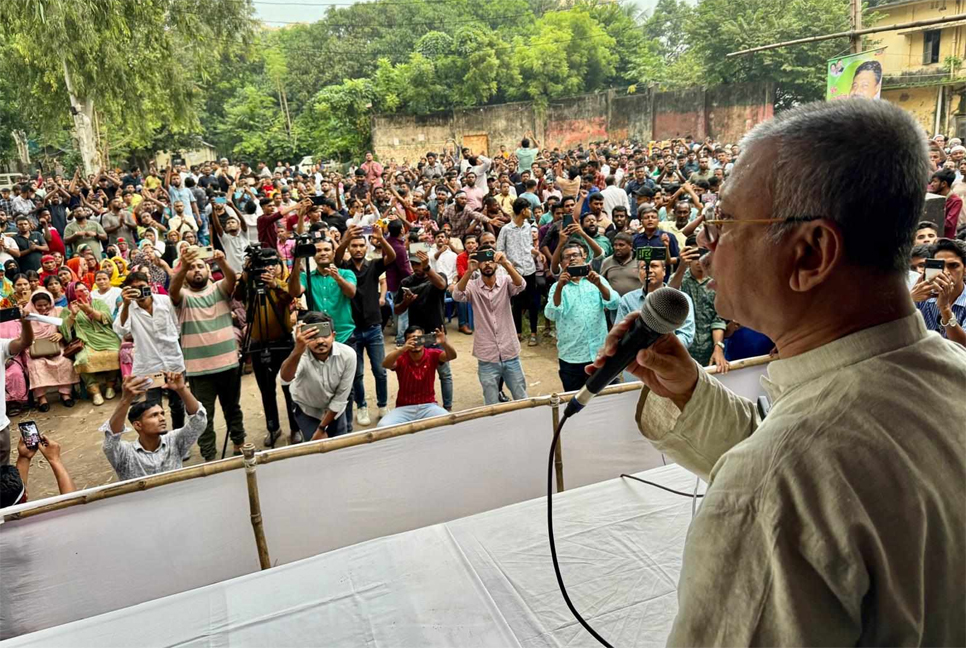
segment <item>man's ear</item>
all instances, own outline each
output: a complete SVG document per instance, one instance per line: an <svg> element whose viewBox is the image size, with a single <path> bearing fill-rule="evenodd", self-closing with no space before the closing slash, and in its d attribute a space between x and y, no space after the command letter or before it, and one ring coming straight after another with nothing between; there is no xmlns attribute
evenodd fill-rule
<svg viewBox="0 0 966 648"><path fill-rule="evenodd" d="M838 225L827 219L805 222L785 235L791 238L792 270L789 280L789 287L796 292L808 292L828 280L830 275L837 270L844 261L844 237Z"/></svg>

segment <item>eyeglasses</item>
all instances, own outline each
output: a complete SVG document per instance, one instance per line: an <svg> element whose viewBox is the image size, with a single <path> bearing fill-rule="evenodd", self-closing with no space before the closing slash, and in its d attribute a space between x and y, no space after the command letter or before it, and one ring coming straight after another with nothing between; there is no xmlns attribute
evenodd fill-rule
<svg viewBox="0 0 966 648"><path fill-rule="evenodd" d="M717 244L722 233L721 228L726 224L765 224L788 223L799 223L822 219L825 216L806 216L804 217L795 217L783 219L750 219L744 220L730 219L713 219L704 221L704 226L699 232L697 236L697 241L698 246L713 250Z"/></svg>

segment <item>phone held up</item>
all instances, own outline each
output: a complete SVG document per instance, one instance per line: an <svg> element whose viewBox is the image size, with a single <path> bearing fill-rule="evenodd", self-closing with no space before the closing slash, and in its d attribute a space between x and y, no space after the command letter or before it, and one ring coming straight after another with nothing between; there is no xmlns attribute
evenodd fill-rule
<svg viewBox="0 0 966 648"><path fill-rule="evenodd" d="M327 338L333 334L331 322L319 322L317 323L307 324L303 327L307 330L312 329L316 330L316 334L315 338Z"/></svg>
<svg viewBox="0 0 966 648"><path fill-rule="evenodd" d="M493 261L495 257L495 251L491 249L483 249L485 250L480 250L474 255L474 259L479 263Z"/></svg>
<svg viewBox="0 0 966 648"><path fill-rule="evenodd" d="M436 344L436 335L431 333L419 336L416 340L418 342L416 343L425 346L431 346Z"/></svg>
<svg viewBox="0 0 966 648"><path fill-rule="evenodd" d="M925 259L924 280L926 282L931 282L944 270L945 264L944 259Z"/></svg>
<svg viewBox="0 0 966 648"><path fill-rule="evenodd" d="M31 450L36 450L39 446L41 442L41 436L35 421L31 420L19 422L18 426L22 437L27 448Z"/></svg>
<svg viewBox="0 0 966 648"><path fill-rule="evenodd" d="M572 277L585 277L589 275L591 268L590 264L585 264L581 265L574 265L568 266L566 270L568 274Z"/></svg>
<svg viewBox="0 0 966 648"><path fill-rule="evenodd" d="M15 321L21 319L21 312L19 308L14 307L12 308L8 308L0 309L0 323L10 321Z"/></svg>

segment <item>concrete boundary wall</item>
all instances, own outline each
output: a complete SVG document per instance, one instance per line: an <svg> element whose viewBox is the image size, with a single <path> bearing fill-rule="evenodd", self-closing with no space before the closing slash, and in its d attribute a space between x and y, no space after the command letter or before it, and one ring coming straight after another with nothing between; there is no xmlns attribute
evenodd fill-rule
<svg viewBox="0 0 966 648"><path fill-rule="evenodd" d="M773 116L774 92L772 84L738 84L705 88L694 88L673 92L656 92L647 90L634 94L620 94L615 90L552 100L545 108L539 109L531 101L456 109L420 116L397 114L373 116L372 136L375 153L382 160L415 163L429 151L468 146L475 152L486 151L490 157L499 153L501 144L513 152L526 132L532 132L542 147L569 149L592 141L634 139L641 141L658 140L689 135L699 139L709 136L727 143L735 142L756 124Z"/></svg>

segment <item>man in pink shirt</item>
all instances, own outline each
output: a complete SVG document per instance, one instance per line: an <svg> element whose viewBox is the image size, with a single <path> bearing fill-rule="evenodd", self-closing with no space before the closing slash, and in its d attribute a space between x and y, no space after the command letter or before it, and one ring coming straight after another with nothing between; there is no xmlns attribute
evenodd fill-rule
<svg viewBox="0 0 966 648"><path fill-rule="evenodd" d="M485 404L497 403L499 399L501 379L507 384L514 399L527 399L526 380L519 357L520 349L512 314L511 298L525 290L526 282L503 253L488 249L480 249L469 261L468 269L451 293L454 301L472 304L475 324L473 354L478 360L478 375L483 389ZM502 266L507 274L497 274L497 266Z"/></svg>
<svg viewBox="0 0 966 648"><path fill-rule="evenodd" d="M384 167L378 162L374 161L373 156L371 152L367 152L365 156L365 162L361 165L361 169L365 172L366 181L372 189L383 186L382 175L384 171Z"/></svg>
<svg viewBox="0 0 966 648"><path fill-rule="evenodd" d="M958 224L964 201L950 189L955 182L955 172L950 169L942 169L932 174L929 185L929 191L946 197L945 206L944 231L944 237L951 239L955 237Z"/></svg>

